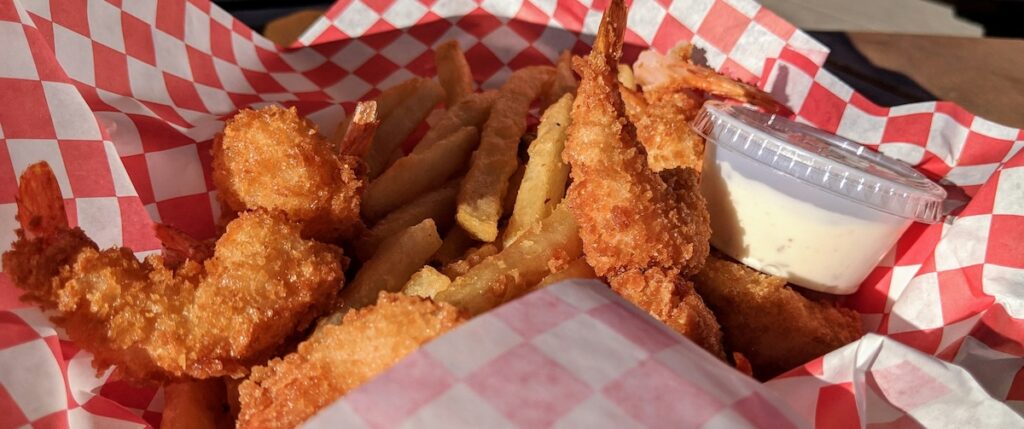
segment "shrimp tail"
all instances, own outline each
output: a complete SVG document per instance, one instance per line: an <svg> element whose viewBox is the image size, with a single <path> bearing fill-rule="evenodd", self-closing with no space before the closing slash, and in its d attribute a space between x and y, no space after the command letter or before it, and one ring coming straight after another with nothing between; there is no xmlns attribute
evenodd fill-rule
<svg viewBox="0 0 1024 429"><path fill-rule="evenodd" d="M21 175L18 193L16 197L17 207L17 218L27 238L48 237L53 237L57 232L69 229L69 225L60 188L55 175L46 162L39 162L28 167L25 172Z"/></svg>
<svg viewBox="0 0 1024 429"><path fill-rule="evenodd" d="M200 263L212 257L214 253L214 248L213 243L201 241L194 238L181 230L169 225L158 223L154 225L155 236L161 241L164 248L165 264L172 266L178 266L186 260L192 260Z"/></svg>
<svg viewBox="0 0 1024 429"><path fill-rule="evenodd" d="M604 65L609 66L616 65L621 57L627 12L627 8L623 0L613 0L606 10L602 18L597 36L590 55L591 62L596 66ZM612 74L616 73L613 67Z"/></svg>

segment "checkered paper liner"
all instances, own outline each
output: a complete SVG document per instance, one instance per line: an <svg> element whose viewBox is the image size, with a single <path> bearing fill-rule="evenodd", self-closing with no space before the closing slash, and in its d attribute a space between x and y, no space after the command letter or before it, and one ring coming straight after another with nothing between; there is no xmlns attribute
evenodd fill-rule
<svg viewBox="0 0 1024 429"><path fill-rule="evenodd" d="M5 47L0 79L0 203L0 244L13 241L16 175L33 162L46 159L57 173L72 224L81 226L102 246L125 245L142 255L160 249L150 227L154 221L172 224L202 238L215 234L218 205L209 174L211 140L228 116L240 107L270 103L292 104L329 133L352 101L414 75L433 75L431 46L454 37L466 49L477 81L490 88L500 83L512 68L551 61L562 48L585 53L606 2L425 0L341 1L300 38L297 50L280 49L205 0L59 1L0 0L0 39ZM947 425L969 420L978 425L1020 425L1017 415L1004 411L1024 409L1024 261L1020 243L1024 241L1024 133L977 118L951 103L922 103L891 108L877 107L821 68L828 49L752 1L634 1L631 7L626 60L648 46L662 51L688 39L702 49L708 64L732 76L761 85L795 111L798 119L863 142L912 164L943 183L962 204L943 225L914 225L847 304L859 311L872 334L759 387L723 366L703 363L708 357L691 346L677 346L676 372L673 408L690 398L713 398L720 412L706 423L766 425L862 426ZM0 427L156 426L163 401L160 390L136 388L92 371L89 359L38 311L17 301L18 292L4 276L0 294ZM582 352L601 336L577 334L565 339L565 356L576 356L570 365L553 357L541 360L548 371L591 368L594 357ZM437 341L442 344L488 324L542 296L566 296L559 289L522 299ZM607 388L595 389L591 380L573 373L569 384L586 384L591 396L569 408L569 415L605 415L583 412L611 401ZM460 376L452 379L454 395L477 395L466 403L488 397ZM324 413L343 414L346 406L375 426L383 424L344 402ZM745 393L765 400L737 410L731 400ZM623 403L618 410L637 424L661 424L641 417ZM525 425L519 417L501 416L486 424ZM434 343L420 353L445 366ZM518 386L524 389L560 389L561 383L548 380L545 386ZM380 378L394 382L409 363ZM651 355L641 347L622 344L638 356ZM401 386L418 386L415 378L402 377ZM651 322L633 312L635 324ZM625 359L608 374L632 364ZM527 341L538 351L537 335ZM617 427L610 417L597 422ZM559 410L559 398L546 403Z"/></svg>

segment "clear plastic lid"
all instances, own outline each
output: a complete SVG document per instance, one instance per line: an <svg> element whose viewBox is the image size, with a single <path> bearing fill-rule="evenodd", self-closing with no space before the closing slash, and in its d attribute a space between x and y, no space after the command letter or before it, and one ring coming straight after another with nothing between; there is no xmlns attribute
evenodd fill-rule
<svg viewBox="0 0 1024 429"><path fill-rule="evenodd" d="M694 120L693 127L700 135L722 147L742 154L757 162L789 176L843 197L891 214L927 223L935 223L942 218L942 206L946 196L945 190L908 165L846 139L774 114L766 114L750 108L709 101Z"/></svg>

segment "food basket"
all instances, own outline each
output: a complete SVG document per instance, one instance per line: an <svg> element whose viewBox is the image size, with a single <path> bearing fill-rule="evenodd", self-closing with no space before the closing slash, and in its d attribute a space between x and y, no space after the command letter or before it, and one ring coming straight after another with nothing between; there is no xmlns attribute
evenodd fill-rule
<svg viewBox="0 0 1024 429"><path fill-rule="evenodd" d="M1010 427L1024 424L1024 225L1024 132L982 119L949 102L927 102L889 108L877 106L822 68L829 49L758 4L747 0L632 1L626 40L626 62L648 46L663 52L684 40L694 43L709 66L735 78L759 85L788 107L797 120L846 137L907 162L948 189L950 214L941 224L912 226L846 304L861 314L868 336L762 384L735 371L592 281L570 281L534 292L469 322L429 344L314 417L309 427L394 427L635 427ZM563 49L587 53L605 1L341 0L288 48L274 45L207 0L37 1L7 0L0 4L0 39L5 47L0 67L0 220L0 241L6 249L14 238L16 175L33 162L45 159L56 172L72 223L85 229L101 247L125 245L141 256L160 250L151 225L162 221L202 238L215 234L219 210L210 176L212 138L236 109L270 103L292 105L330 134L352 102L412 76L435 73L430 47L449 39L459 40L482 87L499 86L513 69L533 64L550 64ZM91 368L90 359L37 309L18 301L18 291L4 275L0 289L0 427L157 427L164 397L159 389L134 387Z"/></svg>

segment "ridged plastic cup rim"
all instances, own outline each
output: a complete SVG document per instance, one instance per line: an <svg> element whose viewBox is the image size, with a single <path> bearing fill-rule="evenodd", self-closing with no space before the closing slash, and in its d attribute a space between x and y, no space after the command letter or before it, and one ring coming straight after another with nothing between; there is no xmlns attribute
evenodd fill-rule
<svg viewBox="0 0 1024 429"><path fill-rule="evenodd" d="M941 221L943 201L947 198L945 190L906 163L869 149L853 141L777 115L764 113L748 107L708 101L692 123L697 133L718 146L740 154L776 171L839 196L887 213L925 223L933 223Z"/></svg>

